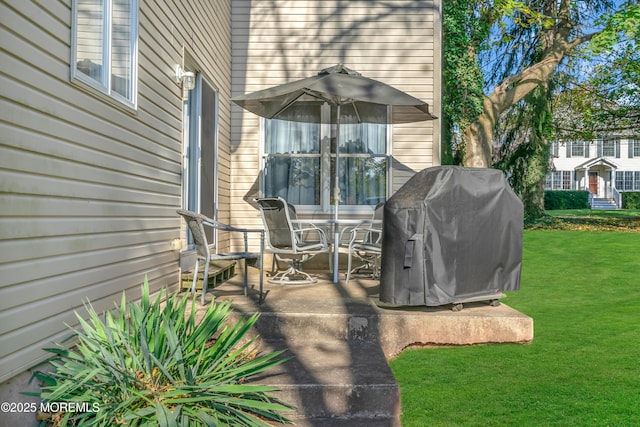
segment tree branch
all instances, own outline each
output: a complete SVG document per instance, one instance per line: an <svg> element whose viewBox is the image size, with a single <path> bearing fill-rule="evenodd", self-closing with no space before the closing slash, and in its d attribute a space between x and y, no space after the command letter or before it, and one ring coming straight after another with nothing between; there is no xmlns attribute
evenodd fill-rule
<svg viewBox="0 0 640 427"><path fill-rule="evenodd" d="M500 114L512 105L520 101L528 93L536 87L545 84L553 71L568 52L577 46L587 42L602 31L592 33L580 36L569 42L565 41L556 42L549 50L541 61L532 65L521 72L508 77L494 89L493 93L488 97L492 104L496 114ZM527 83L526 87L521 84L526 80Z"/></svg>

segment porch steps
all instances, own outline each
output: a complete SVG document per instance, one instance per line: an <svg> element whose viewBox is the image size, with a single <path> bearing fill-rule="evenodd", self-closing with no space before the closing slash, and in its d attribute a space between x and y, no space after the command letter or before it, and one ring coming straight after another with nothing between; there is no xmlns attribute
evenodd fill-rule
<svg viewBox="0 0 640 427"><path fill-rule="evenodd" d="M620 209L618 207L612 199L604 198L594 198L592 202L591 209L598 210L616 210Z"/></svg>
<svg viewBox="0 0 640 427"><path fill-rule="evenodd" d="M208 274L208 283L207 288L210 289L236 275L236 261L212 261L210 264ZM181 274L181 282L180 286L181 290L190 290L193 282L193 271L186 271ZM198 278L196 284L196 290L202 290L204 270L204 266L199 269Z"/></svg>
<svg viewBox="0 0 640 427"><path fill-rule="evenodd" d="M251 383L278 387L279 391L273 394L296 408L295 413L286 415L299 426L306 427L391 427L400 426L400 393L398 385L392 373L374 328L369 327L373 311L366 303L352 305L347 313L307 312L309 301L291 301L300 309L287 312L262 312L256 328L263 340L261 350L268 351L285 350L283 357L290 358L287 362L270 370L265 376Z"/></svg>
<svg viewBox="0 0 640 427"><path fill-rule="evenodd" d="M494 308L486 302L468 303L461 312L453 312L450 307L424 307L396 309L382 309L377 303L377 286L365 287L374 281L362 282L366 286L358 286L355 279L349 286L322 281L310 286L282 286L268 285L269 292L263 305L255 304L256 296L243 297L240 293L241 288L232 289L234 279L213 290L217 301L229 299L233 301L234 316L259 312L260 316L254 330L261 340L260 352L269 352L282 349L289 360L265 373L251 382L279 388L274 395L296 407L296 411L285 414L299 427L400 427L401 405L399 388L388 364L389 359L399 354L404 348L416 344L439 345L465 345L479 343L510 342L521 343L533 340L533 320L503 304Z"/></svg>

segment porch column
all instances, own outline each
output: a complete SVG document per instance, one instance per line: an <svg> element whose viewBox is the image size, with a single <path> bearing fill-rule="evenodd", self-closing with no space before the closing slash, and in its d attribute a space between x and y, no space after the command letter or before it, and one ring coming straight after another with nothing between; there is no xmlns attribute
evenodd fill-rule
<svg viewBox="0 0 640 427"><path fill-rule="evenodd" d="M585 187L584 187L586 191L590 191L589 188L589 167L585 167L584 177L585 183Z"/></svg>

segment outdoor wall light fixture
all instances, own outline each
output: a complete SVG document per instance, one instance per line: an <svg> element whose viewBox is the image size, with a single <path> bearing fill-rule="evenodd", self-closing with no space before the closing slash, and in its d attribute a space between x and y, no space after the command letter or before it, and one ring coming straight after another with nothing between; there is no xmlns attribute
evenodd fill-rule
<svg viewBox="0 0 640 427"><path fill-rule="evenodd" d="M175 65L175 79L176 83L181 84L183 89L183 91L187 91L191 90L195 88L195 73L190 71L186 71L179 65Z"/></svg>

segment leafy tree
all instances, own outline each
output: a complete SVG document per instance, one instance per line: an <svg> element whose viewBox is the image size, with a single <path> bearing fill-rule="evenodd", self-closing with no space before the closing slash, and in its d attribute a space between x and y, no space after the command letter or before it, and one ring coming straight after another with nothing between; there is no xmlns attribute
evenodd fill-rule
<svg viewBox="0 0 640 427"><path fill-rule="evenodd" d="M477 52L485 48L488 39L491 25L483 5L475 0L450 0L443 3L443 106L443 143L441 149L443 164L459 164L464 151L460 130L469 126L483 112L483 89L484 83L482 70L477 60Z"/></svg>
<svg viewBox="0 0 640 427"><path fill-rule="evenodd" d="M483 62L485 93L482 97L482 112L467 124L464 119L457 122L464 150L463 165L485 167L491 165L493 133L503 113L524 99L526 95L536 88L547 85L560 65L580 47L592 40L602 50L612 45L620 34L637 38L637 28L640 22L640 6L634 1L623 2L616 10L616 3L611 0L586 0L578 3L568 0L484 0L474 1L455 0L446 6L445 13L464 13L462 24L455 27L445 19L445 66L456 63L450 56L458 56L463 64L469 64L463 72L473 72L472 64ZM445 98L453 85L445 82ZM449 43L446 37L458 37L457 43ZM468 49L464 50L459 47L465 45L464 36L468 39ZM466 102L465 98L458 96L456 102ZM478 24L477 29L470 24L475 20ZM466 88L465 82L458 82L461 87ZM458 117L454 115L451 120L457 121ZM594 29L594 24L598 24L600 29ZM483 36L489 36L484 40L478 40Z"/></svg>
<svg viewBox="0 0 640 427"><path fill-rule="evenodd" d="M537 88L525 96L524 100L513 107L510 112L506 114L500 130L496 132L500 137L502 143L498 145L496 155L495 166L507 172L511 186L520 196L523 202L525 218L532 219L544 216L544 185L550 159L549 142L553 133L550 90L550 86Z"/></svg>
<svg viewBox="0 0 640 427"><path fill-rule="evenodd" d="M474 16L481 24L482 32L466 32L470 42L468 50L457 49L465 59L465 64L482 64L485 92L482 96L482 110L475 118L451 116L456 123L446 125L445 129L459 129L462 165L474 167L492 166L494 142L500 147L497 165L511 172L512 182L523 198L528 215L538 215L542 212L542 187L548 164L548 142L552 134L551 120L554 79L560 69L568 76L573 75L571 67L579 55L585 55L580 49L592 41L593 52L609 50L621 37L637 38L640 21L640 8L635 1L628 1L616 6L616 2L609 0L587 0L580 2L565 0L482 0L474 2L454 1L464 15L463 20ZM453 27L445 20L445 74L449 72L446 66L448 53L455 54L446 38L452 34L447 28ZM462 103L462 98L447 98L449 84L445 75L445 102ZM480 41L471 36L488 35L488 40ZM455 112L457 107L449 107Z"/></svg>
<svg viewBox="0 0 640 427"><path fill-rule="evenodd" d="M625 43L604 54L584 72L585 78L577 82L572 78L561 73L558 80L562 83L562 89L553 98L554 124L559 139L578 139L589 140L607 135L615 134L640 135L640 43Z"/></svg>

